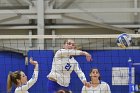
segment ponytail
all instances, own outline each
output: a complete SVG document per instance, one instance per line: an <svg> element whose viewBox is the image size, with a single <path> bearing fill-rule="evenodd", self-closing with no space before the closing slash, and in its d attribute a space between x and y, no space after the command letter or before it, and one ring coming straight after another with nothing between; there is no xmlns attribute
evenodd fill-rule
<svg viewBox="0 0 140 93"><path fill-rule="evenodd" d="M12 83L14 83L17 87L18 84L17 79L19 79L20 81L21 77L21 73L20 75L21 71L14 71L16 72L11 72L8 74L7 83L7 92L9 93L10 92L12 87Z"/></svg>
<svg viewBox="0 0 140 93"><path fill-rule="evenodd" d="M7 83L7 92L9 93L11 91L12 85L11 77L11 73L8 74Z"/></svg>

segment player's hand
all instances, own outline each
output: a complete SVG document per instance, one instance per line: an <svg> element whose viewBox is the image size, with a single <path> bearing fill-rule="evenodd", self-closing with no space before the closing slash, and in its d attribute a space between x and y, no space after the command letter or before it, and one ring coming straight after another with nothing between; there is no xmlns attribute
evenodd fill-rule
<svg viewBox="0 0 140 93"><path fill-rule="evenodd" d="M86 52L85 55L88 62L89 60L89 62L93 60L91 55L90 54Z"/></svg>
<svg viewBox="0 0 140 93"><path fill-rule="evenodd" d="M91 86L90 82L85 81L84 83L83 81L84 85L84 86L89 87L87 88L91 87Z"/></svg>
<svg viewBox="0 0 140 93"><path fill-rule="evenodd" d="M38 63L38 62L33 60L32 56L30 59L30 63L33 65L39 64Z"/></svg>

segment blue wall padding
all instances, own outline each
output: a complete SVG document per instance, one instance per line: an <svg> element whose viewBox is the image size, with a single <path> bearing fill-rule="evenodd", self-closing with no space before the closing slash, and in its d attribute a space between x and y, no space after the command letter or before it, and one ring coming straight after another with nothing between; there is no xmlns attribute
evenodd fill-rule
<svg viewBox="0 0 140 93"><path fill-rule="evenodd" d="M93 57L93 61L91 62L87 62L85 57L83 56L78 56L74 58L79 62L81 69L82 69L86 76L88 81L90 80L89 76L89 72L92 67L96 67L100 69L101 75L101 79L109 84L111 88L112 93L128 93L128 86L114 85L112 85L112 67L128 67L128 60L130 56L132 60L132 61L136 63L140 63L140 50L91 50L93 51L88 51L92 56ZM0 52L0 79L1 77L0 84L0 93L6 93L6 88L7 76L9 71L22 70L27 74L28 78L29 79L30 79L33 73L33 68L35 67L31 65L25 66L24 60L24 56L18 53L9 52L5 51L6 52ZM28 56L34 58L34 60L37 60L39 64L39 76L38 80L34 86L28 91L31 93L49 93L49 91L47 91L47 81L48 81L46 77L50 71L54 54L55 53L51 50L32 50L28 52ZM70 85L70 87L73 92L74 93L81 93L82 83L75 73L74 71L71 76L72 77ZM140 66L134 66L135 68L135 82L136 84L140 84ZM14 87L12 92L13 93L14 89Z"/></svg>
<svg viewBox="0 0 140 93"><path fill-rule="evenodd" d="M47 77L46 77L50 71L51 69L52 62L54 54L55 53L51 50L45 50L47 51L41 50L32 50L34 51L29 51L28 55L29 57L33 57L35 61L36 60L37 60L39 64L39 77L37 82L30 90L30 92L35 93L50 93L48 92L47 91L47 87L46 89L47 83ZM33 72L33 67L34 66L30 65L28 67L29 71L28 69L28 75L30 78Z"/></svg>
<svg viewBox="0 0 140 93"><path fill-rule="evenodd" d="M25 65L24 61L25 63L24 58L25 57L21 54L12 52L4 51L2 52L0 52L0 93L7 93L6 89L7 83L7 76L10 70L11 71L20 70L25 71L25 68L26 70L24 63Z"/></svg>

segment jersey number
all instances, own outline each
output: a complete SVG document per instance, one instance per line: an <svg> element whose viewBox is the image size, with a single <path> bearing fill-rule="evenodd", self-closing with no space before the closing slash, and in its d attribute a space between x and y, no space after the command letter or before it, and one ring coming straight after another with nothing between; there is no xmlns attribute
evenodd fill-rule
<svg viewBox="0 0 140 93"><path fill-rule="evenodd" d="M71 67L71 66L68 62L65 67L66 70L69 71Z"/></svg>

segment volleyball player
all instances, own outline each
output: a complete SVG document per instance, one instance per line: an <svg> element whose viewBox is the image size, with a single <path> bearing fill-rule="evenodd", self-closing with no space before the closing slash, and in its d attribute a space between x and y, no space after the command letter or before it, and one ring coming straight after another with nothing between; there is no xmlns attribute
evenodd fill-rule
<svg viewBox="0 0 140 93"><path fill-rule="evenodd" d="M90 72L91 81L90 82L91 86L89 87L83 86L82 91L81 93L111 93L109 85L105 82L103 81L101 81L100 73L98 69L96 68L92 68Z"/></svg>
<svg viewBox="0 0 140 93"><path fill-rule="evenodd" d="M48 76L47 76L49 80L47 85L48 91L50 93L54 93L60 89L63 89L70 90L69 87L70 79L71 79L70 75L73 70L76 72L79 78L82 82L84 85L88 87L90 85L89 82L86 81L86 78L80 67L78 63L74 58L73 56L84 55L86 56L87 61L91 61L92 59L91 55L88 53L84 51L78 50L76 48L74 40L69 39L64 42L64 46L63 49L58 50L55 55L53 59L51 72L50 72Z"/></svg>
<svg viewBox="0 0 140 93"><path fill-rule="evenodd" d="M31 79L28 81L27 82L27 77L23 71L19 71L11 72L8 74L7 84L7 88L8 92L10 92L13 84L16 86L15 93L29 93L28 90L28 89L34 85L38 78L38 62L37 61L33 61L32 57L31 59L30 57L30 63L35 66L34 68L34 72Z"/></svg>

